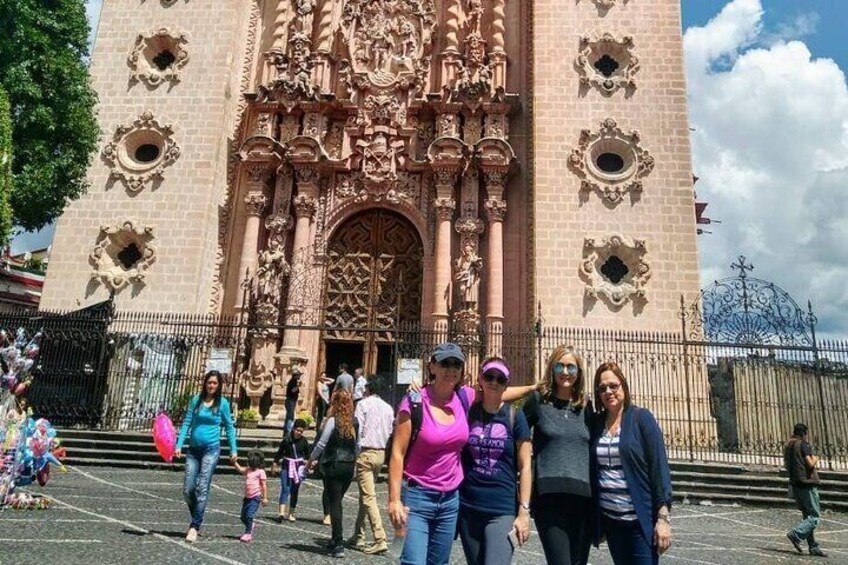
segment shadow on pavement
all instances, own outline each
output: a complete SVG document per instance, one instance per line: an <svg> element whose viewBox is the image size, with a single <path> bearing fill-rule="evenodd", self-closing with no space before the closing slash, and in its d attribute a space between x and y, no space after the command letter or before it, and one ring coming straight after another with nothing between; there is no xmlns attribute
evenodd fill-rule
<svg viewBox="0 0 848 565"><path fill-rule="evenodd" d="M327 547L326 540L321 540L316 538L316 545L308 545L295 543L289 544L283 544L283 548L289 549L325 556L327 556ZM324 545L318 545L321 541L325 541Z"/></svg>

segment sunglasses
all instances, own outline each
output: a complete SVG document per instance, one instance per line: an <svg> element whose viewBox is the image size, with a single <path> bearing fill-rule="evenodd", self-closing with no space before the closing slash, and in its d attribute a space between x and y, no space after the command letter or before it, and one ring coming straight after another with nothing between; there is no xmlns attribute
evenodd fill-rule
<svg viewBox="0 0 848 565"><path fill-rule="evenodd" d="M621 384L607 384L605 385L599 385L596 390L599 394L603 394L607 392L615 393L621 388Z"/></svg>
<svg viewBox="0 0 848 565"><path fill-rule="evenodd" d="M457 359L446 359L439 362L439 366L446 369L463 369L464 363Z"/></svg>
<svg viewBox="0 0 848 565"><path fill-rule="evenodd" d="M503 375L499 373L487 372L482 375L483 380L489 382L493 381L497 381L498 384L502 386L507 384L507 378Z"/></svg>
<svg viewBox="0 0 848 565"><path fill-rule="evenodd" d="M569 376L576 376L579 372L579 367L574 364L570 364L556 363L553 368L554 375L561 375L566 372Z"/></svg>

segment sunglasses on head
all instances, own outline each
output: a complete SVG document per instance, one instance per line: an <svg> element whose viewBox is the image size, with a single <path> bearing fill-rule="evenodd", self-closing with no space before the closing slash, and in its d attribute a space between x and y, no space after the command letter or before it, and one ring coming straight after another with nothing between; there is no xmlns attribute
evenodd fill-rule
<svg viewBox="0 0 848 565"><path fill-rule="evenodd" d="M498 372L487 372L482 375L483 380L488 382L495 381L500 385L506 385L508 381L506 377Z"/></svg>
<svg viewBox="0 0 848 565"><path fill-rule="evenodd" d="M556 363L553 368L554 375L561 375L565 373L571 376L576 376L579 372L579 368L577 365L569 363L570 364Z"/></svg>
<svg viewBox="0 0 848 565"><path fill-rule="evenodd" d="M462 369L464 365L462 361L453 358L449 358L441 361L438 363L440 367L447 369Z"/></svg>
<svg viewBox="0 0 848 565"><path fill-rule="evenodd" d="M603 384L598 386L596 390L599 394L603 394L607 392L615 393L621 388L620 384Z"/></svg>

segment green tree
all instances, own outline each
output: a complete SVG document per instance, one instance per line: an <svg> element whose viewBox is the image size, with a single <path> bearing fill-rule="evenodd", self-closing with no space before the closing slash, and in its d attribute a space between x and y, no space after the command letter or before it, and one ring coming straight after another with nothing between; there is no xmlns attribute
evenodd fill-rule
<svg viewBox="0 0 848 565"><path fill-rule="evenodd" d="M12 131L9 99L4 89L0 86L0 247L4 247L8 241L12 230L12 214L9 202L10 194L12 190L12 156Z"/></svg>
<svg viewBox="0 0 848 565"><path fill-rule="evenodd" d="M89 28L86 18L84 0L0 0L0 86L6 90L11 105L12 143L15 158L12 162L13 184L10 200L15 225L28 230L39 229L59 216L68 202L81 196L88 188L86 173L99 136L94 110L97 96L90 85L86 63L89 54L87 42Z"/></svg>

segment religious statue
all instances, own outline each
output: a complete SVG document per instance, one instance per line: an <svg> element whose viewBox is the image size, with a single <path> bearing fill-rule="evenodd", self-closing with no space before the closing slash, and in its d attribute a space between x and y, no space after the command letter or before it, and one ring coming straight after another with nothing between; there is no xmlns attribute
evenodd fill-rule
<svg viewBox="0 0 848 565"><path fill-rule="evenodd" d="M311 38L313 23L313 14L316 7L316 0L295 0L295 11L297 15L296 24L298 26L298 30L306 34Z"/></svg>
<svg viewBox="0 0 848 565"><path fill-rule="evenodd" d="M484 10L482 0L468 0L468 13L466 21L469 29L473 33L480 33L481 29L481 21Z"/></svg>
<svg viewBox="0 0 848 565"><path fill-rule="evenodd" d="M258 297L261 302L276 304L281 300L281 294L282 279L288 272L288 265L285 260L284 251L280 248L271 247L261 252L259 256L259 265L256 276L257 282L257 293Z"/></svg>
<svg viewBox="0 0 848 565"><path fill-rule="evenodd" d="M477 253L476 245L471 241L466 241L461 255L456 261L456 279L459 286L463 305L474 304L478 303L478 293L480 278L480 274L483 264L483 260Z"/></svg>

